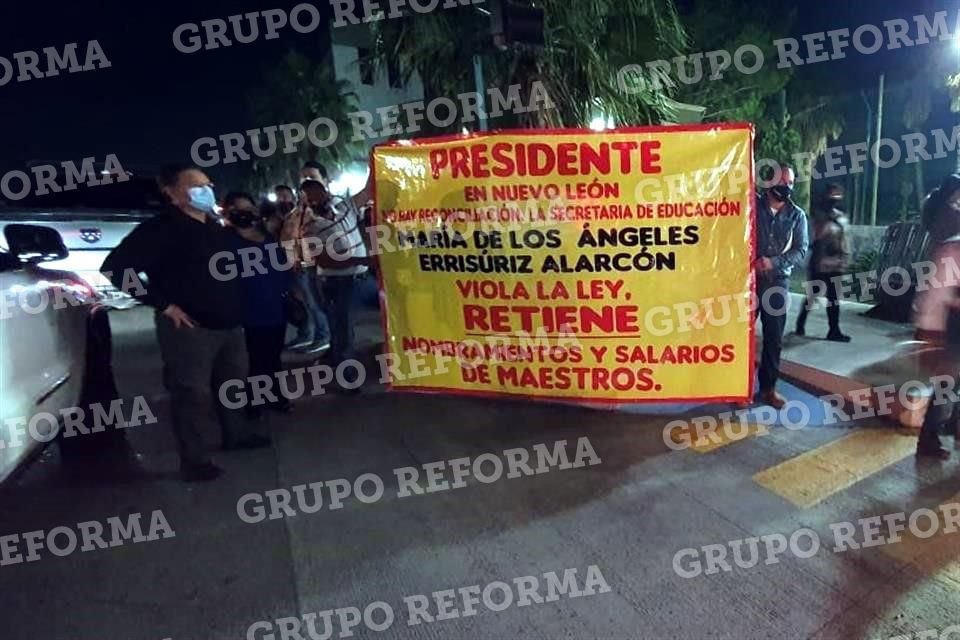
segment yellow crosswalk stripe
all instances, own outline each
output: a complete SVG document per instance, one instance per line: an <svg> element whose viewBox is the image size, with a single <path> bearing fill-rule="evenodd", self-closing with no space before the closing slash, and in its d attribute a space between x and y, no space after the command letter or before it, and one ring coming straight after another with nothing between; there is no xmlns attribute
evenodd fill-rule
<svg viewBox="0 0 960 640"><path fill-rule="evenodd" d="M866 429L833 441L754 475L754 481L803 509L808 508L897 462L912 454L915 450L917 440L915 435L904 434L890 429Z"/></svg>
<svg viewBox="0 0 960 640"><path fill-rule="evenodd" d="M914 535L907 526L900 534L901 541L884 544L881 548L884 554L903 563L911 565L928 576L934 576L943 581L950 581L960 588L960 531L945 532L946 524L940 508L934 508L933 511L939 519L939 525L934 535L924 538ZM923 516L918 525L921 535L931 529L930 519ZM942 504L960 503L960 493ZM910 513L905 515L909 519Z"/></svg>
<svg viewBox="0 0 960 640"><path fill-rule="evenodd" d="M732 443L755 436L768 434L769 430L766 425L748 423L744 425L734 421L730 423L724 422L718 425L716 429L708 433L703 431L699 432L691 427L679 427L674 429L670 435L672 441L678 444L688 443L690 449L701 454L707 453Z"/></svg>

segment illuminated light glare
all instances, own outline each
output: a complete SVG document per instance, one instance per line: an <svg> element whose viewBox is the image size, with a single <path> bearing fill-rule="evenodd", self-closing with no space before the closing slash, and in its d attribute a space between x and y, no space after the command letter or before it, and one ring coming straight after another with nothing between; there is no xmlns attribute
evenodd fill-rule
<svg viewBox="0 0 960 640"><path fill-rule="evenodd" d="M362 191L366 186L368 177L369 169L365 164L345 170L334 180L330 182L330 192L335 195L342 196L348 194L354 195Z"/></svg>
<svg viewBox="0 0 960 640"><path fill-rule="evenodd" d="M267 200L272 203L276 203L277 201L277 197L275 193L271 192L272 193L267 194Z"/></svg>
<svg viewBox="0 0 960 640"><path fill-rule="evenodd" d="M596 116L592 119L589 125L589 129L596 131L603 131L606 129L614 127L613 117Z"/></svg>

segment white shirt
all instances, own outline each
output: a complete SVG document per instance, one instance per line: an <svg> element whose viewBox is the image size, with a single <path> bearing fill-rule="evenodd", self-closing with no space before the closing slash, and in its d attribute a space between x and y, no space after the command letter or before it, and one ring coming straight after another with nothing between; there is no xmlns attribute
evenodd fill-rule
<svg viewBox="0 0 960 640"><path fill-rule="evenodd" d="M330 248L333 259L360 258L368 257L367 248L360 227L360 214L350 201L337 197L332 197L331 209L335 217L329 218L322 215L316 216L316 222L311 226L310 233L327 248ZM317 266L318 276L353 276L368 272L368 266L360 264L341 268L326 268Z"/></svg>

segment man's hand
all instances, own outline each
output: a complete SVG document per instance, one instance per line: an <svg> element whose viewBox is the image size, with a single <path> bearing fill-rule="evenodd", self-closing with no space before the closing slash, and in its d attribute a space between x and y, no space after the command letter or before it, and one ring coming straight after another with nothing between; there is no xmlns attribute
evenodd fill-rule
<svg viewBox="0 0 960 640"><path fill-rule="evenodd" d="M161 313L171 319L177 329L184 327L190 328L194 328L197 326L195 322L188 314L175 304L170 304Z"/></svg>
<svg viewBox="0 0 960 640"><path fill-rule="evenodd" d="M754 263L754 267L758 272L763 273L773 270L773 264L771 259L767 257L762 257L757 259Z"/></svg>

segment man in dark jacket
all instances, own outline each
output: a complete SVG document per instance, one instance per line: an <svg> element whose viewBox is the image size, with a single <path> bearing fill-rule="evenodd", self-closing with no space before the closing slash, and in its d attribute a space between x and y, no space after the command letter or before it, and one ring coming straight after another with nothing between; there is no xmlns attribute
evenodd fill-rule
<svg viewBox="0 0 960 640"><path fill-rule="evenodd" d="M210 180L201 170L188 166L164 168L159 178L160 187L171 205L158 216L140 225L112 251L100 269L119 289L128 273L145 274L147 287L134 297L154 308L157 334L164 367L164 383L171 396L174 430L181 459L181 475L185 481L209 481L218 477L223 471L211 462L198 426L208 410L211 394L222 430L224 449L267 447L269 440L252 434L252 425L242 410L226 408L218 399L221 385L230 380L247 378L247 357L243 332L244 300L239 279L218 280L210 266L212 256L232 249L235 243L233 233L218 223L215 198Z"/></svg>
<svg viewBox="0 0 960 640"><path fill-rule="evenodd" d="M763 345L758 376L760 401L780 410L786 403L785 398L776 391L783 337L789 300L788 280L794 268L802 266L808 252L808 223L806 213L791 200L795 178L794 170L786 164L778 168L775 184L757 196L756 241L757 256L754 263L756 277L757 313L761 320L763 332Z"/></svg>
<svg viewBox="0 0 960 640"><path fill-rule="evenodd" d="M847 271L850 253L845 234L847 220L839 206L843 199L843 192L841 186L830 184L814 210L813 239L809 264L806 302L797 319L796 335L804 336L807 317L819 296L825 294L827 299L827 313L829 329L826 339L838 342L850 342L850 337L843 334L840 329L839 320L840 311L839 307L838 284L839 278Z"/></svg>

